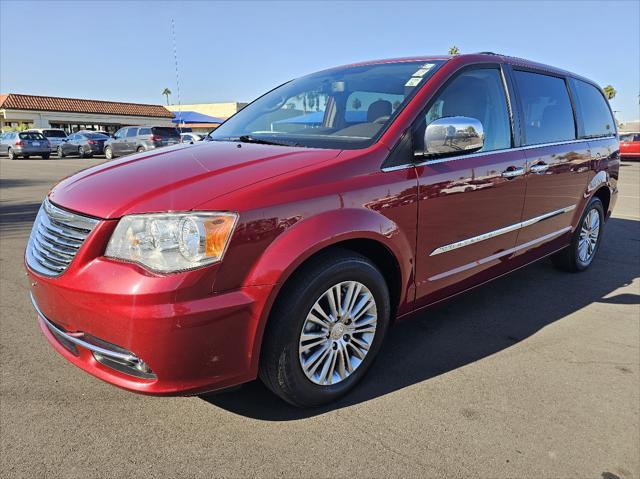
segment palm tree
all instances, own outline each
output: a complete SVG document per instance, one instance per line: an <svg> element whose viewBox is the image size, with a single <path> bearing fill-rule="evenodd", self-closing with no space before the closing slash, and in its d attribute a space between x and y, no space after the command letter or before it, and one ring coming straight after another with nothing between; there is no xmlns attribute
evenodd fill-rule
<svg viewBox="0 0 640 479"><path fill-rule="evenodd" d="M169 104L169 97L172 93L170 89L169 88L165 88L162 93L162 94L166 96L166 100L168 106Z"/></svg>
<svg viewBox="0 0 640 479"><path fill-rule="evenodd" d="M460 51L458 47L454 45L455 46L450 47L448 51L448 54L454 56L460 54Z"/></svg>
<svg viewBox="0 0 640 479"><path fill-rule="evenodd" d="M611 100L616 96L617 92L613 86L609 84L603 88L604 93L608 100Z"/></svg>

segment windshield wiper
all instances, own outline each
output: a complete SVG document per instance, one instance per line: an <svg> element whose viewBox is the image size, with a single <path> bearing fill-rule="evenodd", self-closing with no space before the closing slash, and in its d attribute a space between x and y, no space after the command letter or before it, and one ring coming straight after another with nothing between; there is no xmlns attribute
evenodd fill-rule
<svg viewBox="0 0 640 479"><path fill-rule="evenodd" d="M253 137L249 135L241 135L236 140L245 143L250 143L270 145L283 146L295 146L293 145L264 139Z"/></svg>

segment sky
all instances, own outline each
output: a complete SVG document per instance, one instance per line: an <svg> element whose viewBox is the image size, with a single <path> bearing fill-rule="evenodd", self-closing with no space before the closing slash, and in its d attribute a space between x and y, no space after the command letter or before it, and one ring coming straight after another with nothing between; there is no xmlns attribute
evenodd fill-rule
<svg viewBox="0 0 640 479"><path fill-rule="evenodd" d="M350 1L219 2L209 1L56 1L0 0L0 93L17 93L164 104L162 92L166 86L172 91L171 102L184 104L230 101L249 101L287 80L328 67L373 59L444 53L454 44L464 53L491 51L547 63L585 76L604 86L611 83L618 92L611 104L620 122L640 119L640 0L614 1L424 1L420 2ZM171 23L174 19L180 88L177 84Z"/></svg>

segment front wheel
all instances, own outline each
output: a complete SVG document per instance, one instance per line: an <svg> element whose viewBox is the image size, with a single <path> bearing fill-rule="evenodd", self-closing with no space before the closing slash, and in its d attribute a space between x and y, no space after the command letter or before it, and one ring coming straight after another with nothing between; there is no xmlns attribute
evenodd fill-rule
<svg viewBox="0 0 640 479"><path fill-rule="evenodd" d="M560 269L571 272L580 272L585 270L590 266L594 259L599 248L603 231L604 219L604 209L601 201L598 197L593 197L588 204L573 235L569 246L552 257L553 264Z"/></svg>
<svg viewBox="0 0 640 479"><path fill-rule="evenodd" d="M49 159L50 157L50 153L45 153L47 154L43 154L42 157L44 159Z"/></svg>
<svg viewBox="0 0 640 479"><path fill-rule="evenodd" d="M372 262L364 256L345 250L338 250L314 259L295 274L280 293L270 317L265 334L260 362L260 377L267 387L287 402L302 407L318 406L333 401L351 390L363 377L377 355L387 331L390 317L390 304L389 293L384 277Z"/></svg>
<svg viewBox="0 0 640 479"><path fill-rule="evenodd" d="M78 149L78 154L79 158L84 158L85 156L84 148L80 146Z"/></svg>

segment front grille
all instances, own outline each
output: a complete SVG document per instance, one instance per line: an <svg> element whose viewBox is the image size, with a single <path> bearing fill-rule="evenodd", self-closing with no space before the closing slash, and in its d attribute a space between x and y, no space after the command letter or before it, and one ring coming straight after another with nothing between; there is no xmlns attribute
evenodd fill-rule
<svg viewBox="0 0 640 479"><path fill-rule="evenodd" d="M26 252L26 261L30 268L40 274L51 277L59 276L67 269L85 240L97 224L98 220L64 210L50 203L48 199L45 199L39 211L32 229Z"/></svg>

